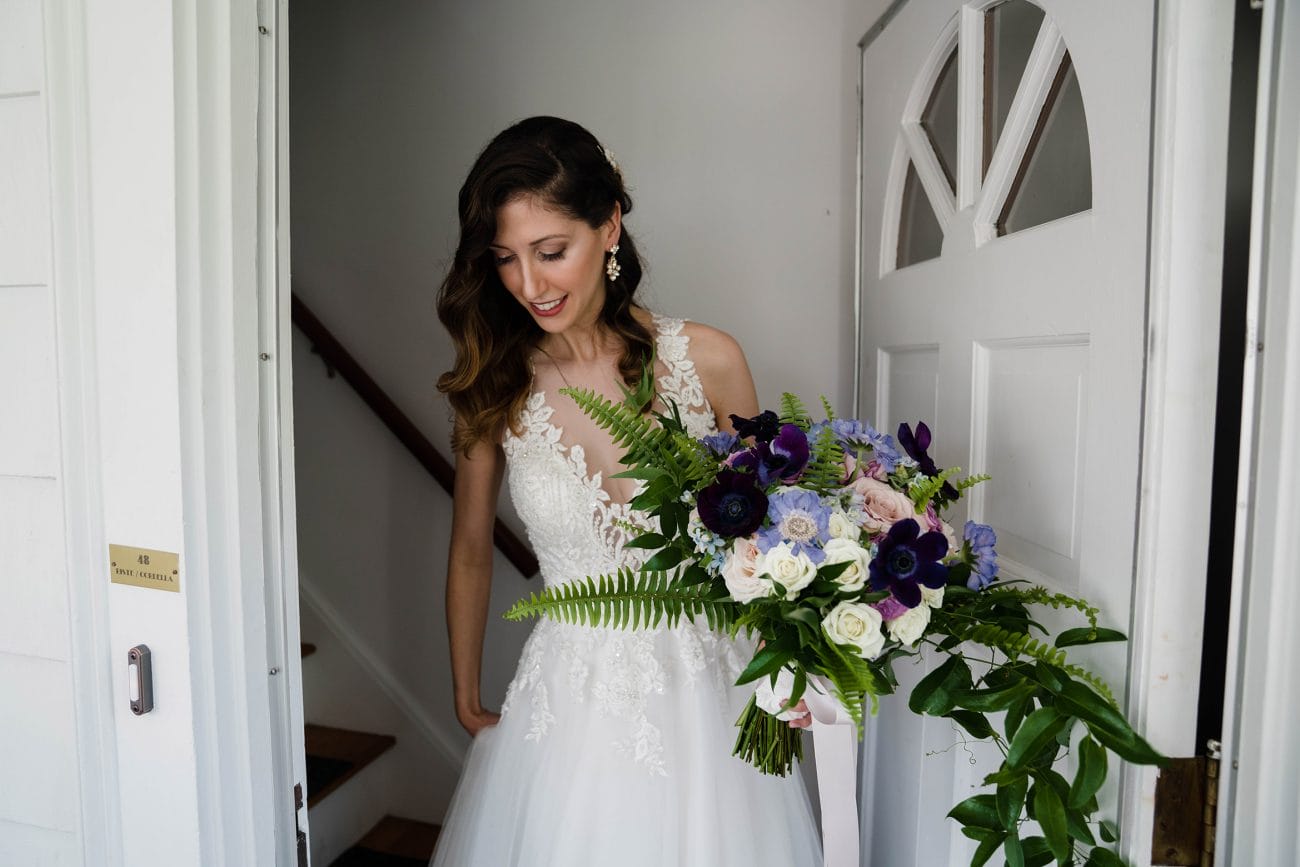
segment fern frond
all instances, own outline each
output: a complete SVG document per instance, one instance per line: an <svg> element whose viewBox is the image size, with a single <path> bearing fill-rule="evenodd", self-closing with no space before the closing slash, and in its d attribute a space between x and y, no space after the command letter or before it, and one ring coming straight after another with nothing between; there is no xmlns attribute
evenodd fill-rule
<svg viewBox="0 0 1300 867"><path fill-rule="evenodd" d="M1053 593L1039 586L1021 587L995 584L981 592L984 597L993 599L1002 598L1013 598L1025 604L1045 605L1057 610L1070 609L1080 612L1088 619L1091 629L1097 629L1099 610L1092 606L1085 600L1060 593Z"/></svg>
<svg viewBox="0 0 1300 867"><path fill-rule="evenodd" d="M926 505L951 477L962 471L958 467L951 467L940 471L937 475L920 482L911 488L908 493L916 507L918 513L924 511Z"/></svg>
<svg viewBox="0 0 1300 867"><path fill-rule="evenodd" d="M826 418L826 421L833 421L836 417L831 404L825 395L821 395L820 398Z"/></svg>
<svg viewBox="0 0 1300 867"><path fill-rule="evenodd" d="M670 572L641 572L625 567L616 573L567 582L536 592L514 604L504 615L506 619L515 621L542 615L561 622L634 629L657 626L666 616L669 626L675 626L682 616L692 618L703 613L711 630L724 630L730 627L736 606L730 599L712 599L710 584L679 585Z"/></svg>
<svg viewBox="0 0 1300 867"><path fill-rule="evenodd" d="M1001 651L1011 660L1026 656L1053 666L1063 667L1067 664L1065 651L1044 643L1025 633L1008 630L993 624L980 624L961 631L959 638Z"/></svg>
<svg viewBox="0 0 1300 867"><path fill-rule="evenodd" d="M665 429L656 424L654 419L643 415L624 403L615 403L592 389L563 388L559 392L574 400L580 409L601 427L611 434L616 445L625 449L627 453L627 462L640 463L648 462L658 466L675 465L673 450L666 447L671 437Z"/></svg>
<svg viewBox="0 0 1300 867"><path fill-rule="evenodd" d="M959 494L983 482L991 480L993 476L986 474L977 474L961 480L954 485Z"/></svg>
<svg viewBox="0 0 1300 867"><path fill-rule="evenodd" d="M824 426L812 444L810 459L800 484L815 490L825 490L837 486L844 472L844 451L832 429Z"/></svg>
<svg viewBox="0 0 1300 867"><path fill-rule="evenodd" d="M1084 668L1073 664L1060 666L1066 673L1086 682L1115 708L1119 709L1118 703L1109 686L1103 679Z"/></svg>
<svg viewBox="0 0 1300 867"><path fill-rule="evenodd" d="M780 421L784 424L794 424L806 431L811 425L812 421L805 406L797 396L786 391L781 398L781 404Z"/></svg>
<svg viewBox="0 0 1300 867"><path fill-rule="evenodd" d="M831 685L835 697L848 712L854 721L859 738L863 729L863 705L869 694L875 702L874 677L867 662L834 642L826 641L819 656L822 668Z"/></svg>

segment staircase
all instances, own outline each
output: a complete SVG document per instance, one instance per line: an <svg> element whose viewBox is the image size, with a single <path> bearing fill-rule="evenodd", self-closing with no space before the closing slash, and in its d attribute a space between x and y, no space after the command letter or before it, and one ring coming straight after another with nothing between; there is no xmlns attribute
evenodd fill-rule
<svg viewBox="0 0 1300 867"><path fill-rule="evenodd" d="M318 816L325 818L320 808L328 798L396 745L394 736L307 723L305 727L307 782L307 804L313 828ZM386 814L349 848L331 862L327 867L428 867L441 826ZM302 643L301 652L304 659L315 651L315 645Z"/></svg>

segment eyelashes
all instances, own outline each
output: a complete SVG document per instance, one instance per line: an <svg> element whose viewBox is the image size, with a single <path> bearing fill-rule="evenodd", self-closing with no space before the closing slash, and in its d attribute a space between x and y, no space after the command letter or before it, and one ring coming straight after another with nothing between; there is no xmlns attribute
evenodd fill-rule
<svg viewBox="0 0 1300 867"><path fill-rule="evenodd" d="M558 261L564 257L566 250L562 250L552 253L538 252L539 259L546 262ZM514 260L515 256L511 255L494 257L494 262L496 266L500 267L508 264Z"/></svg>

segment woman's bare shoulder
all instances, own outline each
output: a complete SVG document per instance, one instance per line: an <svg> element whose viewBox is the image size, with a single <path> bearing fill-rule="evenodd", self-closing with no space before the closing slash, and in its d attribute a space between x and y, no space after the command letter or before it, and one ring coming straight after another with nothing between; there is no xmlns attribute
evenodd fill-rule
<svg viewBox="0 0 1300 867"><path fill-rule="evenodd" d="M701 372L725 370L745 363L744 351L738 341L726 331L704 323L688 320L683 323L682 334L688 338L692 360Z"/></svg>

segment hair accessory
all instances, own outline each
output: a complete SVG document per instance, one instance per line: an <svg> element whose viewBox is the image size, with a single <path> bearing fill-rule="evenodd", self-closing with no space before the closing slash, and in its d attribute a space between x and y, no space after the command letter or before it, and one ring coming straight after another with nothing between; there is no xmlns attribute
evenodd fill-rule
<svg viewBox="0 0 1300 867"><path fill-rule="evenodd" d="M605 158L612 168L616 173L620 172L619 166L612 152L607 148L602 145L601 149Z"/></svg>
<svg viewBox="0 0 1300 867"><path fill-rule="evenodd" d="M606 274L610 281L616 280L619 276L621 270L621 266L617 260L616 255L619 249L619 245L615 243L609 252L609 258L606 267Z"/></svg>

